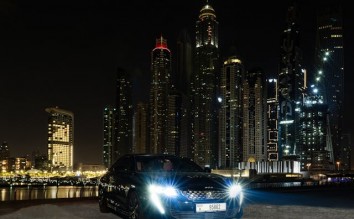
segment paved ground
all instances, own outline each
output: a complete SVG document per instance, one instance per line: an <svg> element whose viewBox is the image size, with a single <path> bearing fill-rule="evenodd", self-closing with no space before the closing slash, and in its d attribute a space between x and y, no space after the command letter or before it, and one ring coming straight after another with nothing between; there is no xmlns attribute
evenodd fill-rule
<svg viewBox="0 0 354 219"><path fill-rule="evenodd" d="M244 215L245 219L271 219L275 218L286 219L312 219L316 218L327 219L354 219L354 186L348 187L323 187L313 190L304 189L272 190L256 190L248 191L245 196ZM121 219L118 215L112 213L106 214L99 213L97 198L84 198L82 199L59 199L0 202L0 219L20 219L24 218L28 219L35 218L40 219L57 218L84 219L88 218L113 219Z"/></svg>
<svg viewBox="0 0 354 219"><path fill-rule="evenodd" d="M0 219L22 219L24 218L29 219L35 218L40 219L54 219L58 218L83 219L91 219L95 218L104 219L120 219L120 217L113 213L103 214L99 212L97 201L92 199L90 200L78 200L74 201L56 200L56 202L49 203L31 202L33 203L25 202L19 203L15 206L1 203ZM244 207L244 219L266 219L270 218L299 219L297 218L306 219L310 219L319 218L324 219L328 218L335 219L354 219L354 209L333 208L321 207L296 206L292 205L278 205L250 204Z"/></svg>

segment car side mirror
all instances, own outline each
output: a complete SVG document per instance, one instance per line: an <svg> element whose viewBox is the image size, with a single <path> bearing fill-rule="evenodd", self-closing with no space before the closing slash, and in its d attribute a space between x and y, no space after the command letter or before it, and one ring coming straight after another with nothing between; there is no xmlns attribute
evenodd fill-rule
<svg viewBox="0 0 354 219"><path fill-rule="evenodd" d="M209 167L204 167L204 171L208 173L211 173L211 168Z"/></svg>

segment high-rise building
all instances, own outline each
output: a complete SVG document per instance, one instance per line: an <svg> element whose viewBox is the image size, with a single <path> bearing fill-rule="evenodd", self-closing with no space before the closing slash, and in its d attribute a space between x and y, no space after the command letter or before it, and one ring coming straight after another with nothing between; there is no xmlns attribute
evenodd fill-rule
<svg viewBox="0 0 354 219"><path fill-rule="evenodd" d="M240 59L235 56L233 56L224 61L220 81L220 98L221 108L219 112L219 168L232 168L236 167L238 162L242 162L242 112L242 104L243 100L242 91L242 84L244 77L244 67Z"/></svg>
<svg viewBox="0 0 354 219"><path fill-rule="evenodd" d="M345 157L343 157L342 151L349 149L344 147L346 145L341 145L343 117L344 87L344 63L343 40L343 28L342 9L338 2L339 1L333 1L329 4L321 3L317 18L317 28L316 51L316 62L317 71L315 75L315 82L319 82L318 85L319 92L323 92L324 102L328 105L329 115L329 124L331 143L333 148L334 162L344 162Z"/></svg>
<svg viewBox="0 0 354 219"><path fill-rule="evenodd" d="M328 108L326 104L324 104L322 96L317 95L317 88L311 88L310 94L306 97L302 111L300 120L301 124L301 142L299 146L301 153L301 170L330 170L330 152L327 148L327 112Z"/></svg>
<svg viewBox="0 0 354 219"><path fill-rule="evenodd" d="M150 115L149 121L150 129L150 140L149 151L152 153L163 153L167 152L167 131L167 124L168 95L171 87L170 83L171 73L171 53L167 46L167 41L162 36L156 40L156 45L151 54L151 64L152 78L150 90L150 107L149 111Z"/></svg>
<svg viewBox="0 0 354 219"><path fill-rule="evenodd" d="M148 128L147 130L148 125L147 120L148 122L148 105L144 103L141 102L137 104L137 106L134 119L134 148L133 152L136 153L147 153L148 147L147 149L148 141Z"/></svg>
<svg viewBox="0 0 354 219"><path fill-rule="evenodd" d="M299 143L299 128L300 112L295 109L302 107L303 100L302 99L304 90L304 73L301 68L301 51L299 45L299 39L298 14L295 2L294 5L290 6L287 13L286 25L282 35L280 71L278 76L279 100L279 124L278 128L279 132L279 152L280 158L284 160L289 159L299 159L299 148L297 144Z"/></svg>
<svg viewBox="0 0 354 219"><path fill-rule="evenodd" d="M177 40L176 63L176 89L181 96L181 113L179 117L181 121L180 122L180 142L179 155L182 156L192 158L192 153L191 140L192 136L191 129L192 131L191 114L191 87L192 63L192 59L193 53L191 40L187 31L183 30L180 34Z"/></svg>
<svg viewBox="0 0 354 219"><path fill-rule="evenodd" d="M10 153L9 149L8 144L5 140L0 146L0 161L7 159L10 157Z"/></svg>
<svg viewBox="0 0 354 219"><path fill-rule="evenodd" d="M351 165L353 157L352 154L352 142L350 133L343 133L342 136L342 140L341 142L343 150L341 151L342 163L339 163L339 169L342 170L352 170Z"/></svg>
<svg viewBox="0 0 354 219"><path fill-rule="evenodd" d="M116 140L114 146L113 161L117 160L117 159L126 154L132 152L133 142L133 116L132 93L132 84L130 76L124 69L119 68L117 69L116 90L116 114L115 129L116 131L115 136Z"/></svg>
<svg viewBox="0 0 354 219"><path fill-rule="evenodd" d="M278 99L278 83L277 79L270 78L266 80L267 82L267 149L268 161L278 161L279 156L278 147L278 104L279 106Z"/></svg>
<svg viewBox="0 0 354 219"><path fill-rule="evenodd" d="M167 131L168 129L167 138L167 145L165 153L179 155L180 153L181 139L181 131L182 101L182 97L181 93L174 89L172 89L169 94L168 97L168 102L167 106L168 106L167 112L168 118Z"/></svg>
<svg viewBox="0 0 354 219"><path fill-rule="evenodd" d="M181 91L184 95L188 95L190 93L190 89L192 70L193 67L192 62L193 53L191 40L187 30L182 30L177 40L176 65L176 88L180 93Z"/></svg>
<svg viewBox="0 0 354 219"><path fill-rule="evenodd" d="M58 169L61 170L73 170L73 161L74 155L73 151L74 147L74 115L72 112L55 107L45 109L48 114L49 112L48 121L48 159L50 167L50 170Z"/></svg>
<svg viewBox="0 0 354 219"><path fill-rule="evenodd" d="M217 135L218 128L216 114L218 105L216 95L216 89L218 85L219 56L218 47L218 24L214 10L208 3L200 9L199 18L196 23L196 38L195 61L195 67L192 84L192 115L193 119L192 124L192 155L195 162L202 166L209 166L213 167L217 165L218 159L218 153L217 149L218 141Z"/></svg>
<svg viewBox="0 0 354 219"><path fill-rule="evenodd" d="M104 168L108 168L112 165L113 161L113 151L114 145L116 140L115 135L116 110L113 106L108 106L104 108L103 115L103 165L106 167Z"/></svg>
<svg viewBox="0 0 354 219"><path fill-rule="evenodd" d="M250 162L267 161L267 109L266 86L266 79L263 71L259 69L254 69L247 73L243 82L243 161Z"/></svg>

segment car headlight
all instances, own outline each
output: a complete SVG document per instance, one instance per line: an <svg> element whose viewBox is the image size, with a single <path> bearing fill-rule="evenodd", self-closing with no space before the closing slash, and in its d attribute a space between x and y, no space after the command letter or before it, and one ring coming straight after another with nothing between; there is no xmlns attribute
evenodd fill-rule
<svg viewBox="0 0 354 219"><path fill-rule="evenodd" d="M154 184L149 186L149 192L153 194L164 195L162 196L171 197L176 197L178 194L177 189L172 186L168 186L154 185Z"/></svg>
<svg viewBox="0 0 354 219"><path fill-rule="evenodd" d="M176 189L172 186L164 186L152 184L152 185L149 186L150 198L152 204L158 209L161 214L165 214L165 211L162 200L161 201L161 196L168 197L172 198L177 196L178 194Z"/></svg>
<svg viewBox="0 0 354 219"><path fill-rule="evenodd" d="M231 185L229 188L229 196L230 198L234 198L241 194L242 196L241 192L242 194L242 189L241 185L237 184L233 184L235 185Z"/></svg>

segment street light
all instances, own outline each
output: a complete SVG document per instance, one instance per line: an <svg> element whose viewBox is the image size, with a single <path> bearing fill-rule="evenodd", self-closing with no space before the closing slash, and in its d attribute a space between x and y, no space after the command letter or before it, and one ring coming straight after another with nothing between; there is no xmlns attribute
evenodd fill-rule
<svg viewBox="0 0 354 219"><path fill-rule="evenodd" d="M339 171L339 167L340 163L339 161L336 162L337 166L337 170Z"/></svg>

